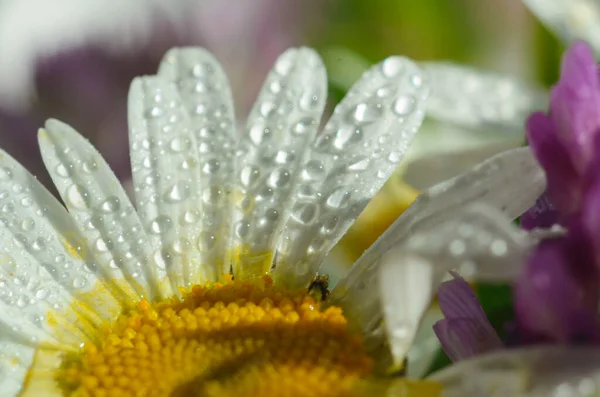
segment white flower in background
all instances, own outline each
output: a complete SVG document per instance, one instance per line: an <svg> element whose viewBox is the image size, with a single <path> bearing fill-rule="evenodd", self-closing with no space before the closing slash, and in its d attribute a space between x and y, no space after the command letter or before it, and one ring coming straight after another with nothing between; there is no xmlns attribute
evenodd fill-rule
<svg viewBox="0 0 600 397"><path fill-rule="evenodd" d="M433 397L440 392L435 384L386 379L385 374L401 368L422 317L445 273L466 255L483 260L470 268L474 277L504 279L513 276L532 239L511 228L509 222L529 207L545 188L544 176L526 148L503 153L465 174L428 190L356 264L329 295L325 278L313 279L324 257L392 173L422 123L430 86L425 73L407 58L391 57L367 71L336 109L323 132L316 137L327 91L325 69L314 51L304 48L287 50L275 63L248 118L246 133L236 136L230 87L222 70L210 53L193 47L168 51L157 75L133 81L129 98L129 130L136 210L99 153L69 126L53 119L38 133L42 156L66 209L14 160L4 153L0 157L0 386L3 396L42 396L217 395L266 395L287 392L291 395L331 395L345 391L366 395L393 393ZM496 267L502 258L514 259L515 267ZM435 262L421 259L433 254L450 260ZM463 232L462 247L451 237Z"/></svg>

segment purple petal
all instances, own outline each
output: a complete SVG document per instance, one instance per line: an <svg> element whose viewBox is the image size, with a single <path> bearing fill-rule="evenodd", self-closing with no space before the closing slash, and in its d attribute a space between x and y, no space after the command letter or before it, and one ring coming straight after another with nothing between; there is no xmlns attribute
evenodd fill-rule
<svg viewBox="0 0 600 397"><path fill-rule="evenodd" d="M595 339L596 335L600 335L595 312L587 310L584 300L584 289L577 281L569 269L572 263L569 253L569 242L564 238L543 241L530 258L523 274L516 284L515 289L515 308L518 322L522 331L531 335L541 335L559 342L571 342L586 334L588 339Z"/></svg>
<svg viewBox="0 0 600 397"><path fill-rule="evenodd" d="M490 333L487 326L483 326L476 320L465 318L457 319L446 319L438 321L433 327L433 329L448 357L454 362L465 359L493 350L501 348L502 344L497 334Z"/></svg>
<svg viewBox="0 0 600 397"><path fill-rule="evenodd" d="M530 230L537 228L549 228L554 225L560 223L560 215L551 201L547 193L544 193L529 210L522 215L520 219L520 224L523 229Z"/></svg>
<svg viewBox="0 0 600 397"><path fill-rule="evenodd" d="M591 49L584 42L577 42L564 55L560 82L552 90L550 98L550 117L554 124L559 139L567 147L580 171L584 167L592 155L591 143L600 124L600 90L598 84L598 70Z"/></svg>
<svg viewBox="0 0 600 397"><path fill-rule="evenodd" d="M440 306L445 318L434 325L434 330L448 356L454 361L462 359L503 346L500 339L491 325L473 291L465 280L456 273L452 272L454 279L443 283L438 290L438 298Z"/></svg>
<svg viewBox="0 0 600 397"><path fill-rule="evenodd" d="M558 140L552 122L542 113L533 113L527 122L527 135L529 144L535 156L542 167L546 171L547 183L547 194L559 213L563 215L569 214L577 210L580 200L580 188L579 183L580 177L563 143Z"/></svg>

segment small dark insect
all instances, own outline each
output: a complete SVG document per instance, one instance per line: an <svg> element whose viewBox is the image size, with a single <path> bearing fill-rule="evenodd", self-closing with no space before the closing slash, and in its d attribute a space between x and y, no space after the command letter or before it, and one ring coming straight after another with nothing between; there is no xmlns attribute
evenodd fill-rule
<svg viewBox="0 0 600 397"><path fill-rule="evenodd" d="M328 297L330 293L328 289L329 283L329 275L325 274L320 274L322 275L316 274L313 280L310 284L308 288L308 293L315 292L320 292L321 297L321 301L325 301Z"/></svg>

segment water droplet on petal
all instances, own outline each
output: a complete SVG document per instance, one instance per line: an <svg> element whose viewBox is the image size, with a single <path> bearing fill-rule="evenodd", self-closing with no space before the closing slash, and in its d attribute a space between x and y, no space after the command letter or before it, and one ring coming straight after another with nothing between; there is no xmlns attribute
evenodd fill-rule
<svg viewBox="0 0 600 397"><path fill-rule="evenodd" d="M307 203L296 206L292 212L292 219L301 224L307 226L313 223L317 219L318 213L318 208L315 204L311 203Z"/></svg>
<svg viewBox="0 0 600 397"><path fill-rule="evenodd" d="M21 223L21 228L25 231L30 231L34 229L35 227L35 223L32 219L28 218L29 219L24 219Z"/></svg>
<svg viewBox="0 0 600 397"><path fill-rule="evenodd" d="M258 146L271 137L271 132L270 128L263 126L265 125L255 125L249 129L249 134L250 140L257 146Z"/></svg>
<svg viewBox="0 0 600 397"><path fill-rule="evenodd" d="M216 238L212 233L205 231L201 233L200 234L197 241L198 247L198 249L202 252L207 252L209 251L215 246Z"/></svg>
<svg viewBox="0 0 600 397"><path fill-rule="evenodd" d="M150 224L150 232L154 234L164 234L170 229L172 225L172 221L170 217L165 215L160 215L154 219Z"/></svg>
<svg viewBox="0 0 600 397"><path fill-rule="evenodd" d="M389 57L382 62L381 67L383 75L388 78L396 78L402 72L404 68L404 64L402 60L397 57Z"/></svg>
<svg viewBox="0 0 600 397"><path fill-rule="evenodd" d="M82 164L82 168L84 172L89 173L91 173L97 170L97 163L93 160L87 160L89 161L84 161Z"/></svg>
<svg viewBox="0 0 600 397"><path fill-rule="evenodd" d="M119 211L120 207L120 201L116 196L112 196L104 200L100 206L101 211L108 214L109 213L114 213Z"/></svg>
<svg viewBox="0 0 600 397"><path fill-rule="evenodd" d="M326 203L329 207L334 208L340 208L344 206L348 201L350 197L350 192L344 188L340 188L333 192L327 199Z"/></svg>
<svg viewBox="0 0 600 397"><path fill-rule="evenodd" d="M309 92L304 92L301 97L299 101L299 105L301 109L306 111L310 111L318 109L319 105L319 97L315 93Z"/></svg>
<svg viewBox="0 0 600 397"><path fill-rule="evenodd" d="M11 170L6 167L0 167L0 181L7 181L11 179L12 178L12 174Z"/></svg>
<svg viewBox="0 0 600 397"><path fill-rule="evenodd" d="M68 205L76 209L84 210L88 208L90 204L90 198L89 194L86 189L82 186L76 185L72 185L67 189L66 196L66 201Z"/></svg>
<svg viewBox="0 0 600 397"><path fill-rule="evenodd" d="M146 113L146 118L152 119L154 118L158 118L163 116L164 112L161 107L156 106L151 107Z"/></svg>
<svg viewBox="0 0 600 397"><path fill-rule="evenodd" d="M182 224L192 224L196 223L199 219L199 215L198 212L194 211L190 211L188 210L187 212L186 210L182 216L181 221Z"/></svg>
<svg viewBox="0 0 600 397"><path fill-rule="evenodd" d="M258 182L259 176L260 174L258 168L250 165L246 165L241 171L240 176L240 180L243 186L247 188L253 187L255 183Z"/></svg>
<svg viewBox="0 0 600 397"><path fill-rule="evenodd" d="M79 289L84 288L87 282L85 278L83 277L75 277L73 281L73 287Z"/></svg>
<svg viewBox="0 0 600 397"><path fill-rule="evenodd" d="M378 120L383 114L383 110L381 104L367 103L360 103L351 109L348 114L348 120L353 123L359 124L367 124L372 123Z"/></svg>
<svg viewBox="0 0 600 397"><path fill-rule="evenodd" d="M170 149L174 152L182 152L188 150L191 145L191 142L189 138L185 137L177 137L170 141Z"/></svg>
<svg viewBox="0 0 600 397"><path fill-rule="evenodd" d="M188 184L183 181L179 181L172 185L166 192L164 197L167 202L174 203L180 202L188 198L190 193L190 189Z"/></svg>
<svg viewBox="0 0 600 397"><path fill-rule="evenodd" d="M316 128L316 120L315 120L311 118L307 117L301 119L292 126L292 133L295 135L303 135L310 131L312 129Z"/></svg>
<svg viewBox="0 0 600 397"><path fill-rule="evenodd" d="M290 174L288 170L284 168L275 169L269 176L268 181L269 185L274 188L281 188L287 185L291 178Z"/></svg>
<svg viewBox="0 0 600 397"><path fill-rule="evenodd" d="M339 150L342 150L346 149L347 145L361 141L363 134L362 130L353 125L346 125L337 130L333 142L333 146Z"/></svg>
<svg viewBox="0 0 600 397"><path fill-rule="evenodd" d="M398 98L395 102L393 106L393 110L397 115L402 116L406 116L410 114L415 110L416 106L416 101L414 97L410 95L405 95Z"/></svg>
<svg viewBox="0 0 600 397"><path fill-rule="evenodd" d="M63 163L61 163L56 166L56 172L59 176L67 178L68 177L71 175L71 167L67 166Z"/></svg>

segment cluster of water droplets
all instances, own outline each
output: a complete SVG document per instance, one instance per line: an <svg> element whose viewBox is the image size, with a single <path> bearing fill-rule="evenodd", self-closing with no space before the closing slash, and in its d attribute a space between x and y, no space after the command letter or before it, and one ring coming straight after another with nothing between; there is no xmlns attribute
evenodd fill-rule
<svg viewBox="0 0 600 397"><path fill-rule="evenodd" d="M405 58L391 57L366 72L361 79L348 93L345 99L336 108L324 130L309 147L306 159L299 178L290 219L286 222L277 253L277 272L288 277L295 274L299 284L308 281L327 252L341 237L394 170L406 151L424 116L424 102L428 94L428 86L419 67Z"/></svg>
<svg viewBox="0 0 600 397"><path fill-rule="evenodd" d="M478 71L473 69L446 63L424 63L424 69L428 74L432 84L432 93L427 105L428 115L437 119L473 127L486 127L494 126L521 132L523 124L528 116L534 111L546 108L547 96L543 91L535 87L527 85L517 79Z"/></svg>
<svg viewBox="0 0 600 397"><path fill-rule="evenodd" d="M93 271L94 261L87 263L81 259L87 249L65 209L42 187L40 183L8 155L2 153L0 160L0 236L1 245L0 254L0 309L3 313L1 326L7 327L11 332L22 335L31 342L42 340L57 342L53 335L57 328L65 331L60 342L76 343L82 334L77 325L78 312L72 311L61 315L74 299L81 300L81 309L92 307L98 303L93 297L85 298L98 277ZM57 313L56 328L50 330L47 321L47 313ZM105 302L110 307L110 298ZM92 323L99 318L95 315ZM101 316L104 310L98 310Z"/></svg>
<svg viewBox="0 0 600 397"><path fill-rule="evenodd" d="M236 174L233 242L234 246L248 247L248 254L233 264L235 273L239 274L245 271L267 271L270 265L268 261L261 263L262 269L251 268L253 258L267 252L273 252L283 223L289 216L292 197L301 176L301 167L309 144L314 140L325 103L327 90L325 69L317 54L308 48L289 50L280 57L265 82L247 122L247 131L241 138L236 151Z"/></svg>
<svg viewBox="0 0 600 397"><path fill-rule="evenodd" d="M180 222L187 226L190 239L180 239L172 243L171 249L176 255L188 251L195 251L199 258L194 267L215 268L211 278L229 271L228 262L229 237L231 226L231 194L232 176L234 172L235 124L230 88L226 76L218 63L210 53L198 48L180 48L170 50L165 56L159 70L159 76L172 83L176 88L184 104L184 109L189 117L189 131L187 136L176 138L170 143L182 152L187 152L190 157L186 163L197 163L193 170L198 173L196 192L192 207L185 209L178 220L171 218L171 222ZM203 276L198 269L190 268L189 282L201 282ZM163 217L163 222L169 222Z"/></svg>

